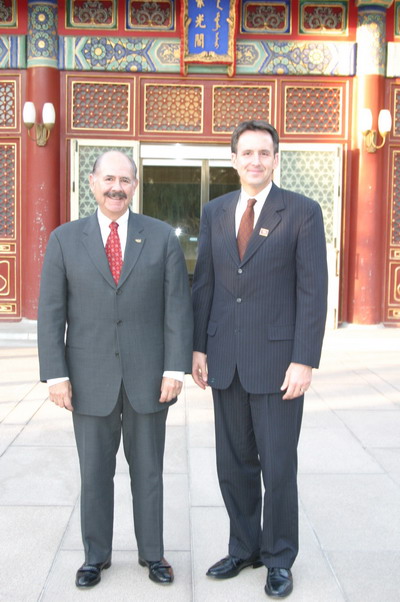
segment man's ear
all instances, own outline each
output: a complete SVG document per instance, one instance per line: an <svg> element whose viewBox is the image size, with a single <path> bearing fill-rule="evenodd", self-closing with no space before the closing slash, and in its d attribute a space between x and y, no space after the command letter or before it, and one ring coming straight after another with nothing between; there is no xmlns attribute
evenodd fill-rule
<svg viewBox="0 0 400 602"><path fill-rule="evenodd" d="M90 173L89 176L89 184L92 191L93 191L94 181L94 177L93 173Z"/></svg>

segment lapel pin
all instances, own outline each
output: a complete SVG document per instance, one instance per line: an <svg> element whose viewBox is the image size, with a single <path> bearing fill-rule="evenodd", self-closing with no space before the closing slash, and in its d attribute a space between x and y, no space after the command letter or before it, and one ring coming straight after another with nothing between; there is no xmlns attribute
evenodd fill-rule
<svg viewBox="0 0 400 602"><path fill-rule="evenodd" d="M136 244L137 243L141 243L142 241L142 239L135 239Z"/></svg>
<svg viewBox="0 0 400 602"><path fill-rule="evenodd" d="M269 229L263 228L261 228L259 232L259 235L262 236L267 237L269 234Z"/></svg>

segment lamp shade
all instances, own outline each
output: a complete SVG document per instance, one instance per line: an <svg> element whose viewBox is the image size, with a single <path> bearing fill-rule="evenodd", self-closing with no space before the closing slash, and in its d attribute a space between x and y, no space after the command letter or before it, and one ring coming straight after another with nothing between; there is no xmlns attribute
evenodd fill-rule
<svg viewBox="0 0 400 602"><path fill-rule="evenodd" d="M52 103L44 103L42 113L42 121L44 125L49 126L53 126L55 122L55 109Z"/></svg>
<svg viewBox="0 0 400 602"><path fill-rule="evenodd" d="M372 113L370 109L366 108L362 108L359 112L359 130L364 134L371 130L372 128Z"/></svg>
<svg viewBox="0 0 400 602"><path fill-rule="evenodd" d="M391 129L392 125L392 119L391 114L389 110L384 109L380 111L378 118L378 129L380 133L382 136L387 134Z"/></svg>
<svg viewBox="0 0 400 602"><path fill-rule="evenodd" d="M22 114L24 124L28 127L32 127L36 120L36 112L35 107L33 102L28 101L24 103L23 112L23 116Z"/></svg>

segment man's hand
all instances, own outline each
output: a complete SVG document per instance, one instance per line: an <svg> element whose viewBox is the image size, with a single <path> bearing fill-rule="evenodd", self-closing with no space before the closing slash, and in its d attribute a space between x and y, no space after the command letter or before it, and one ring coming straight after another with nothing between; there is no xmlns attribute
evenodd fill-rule
<svg viewBox="0 0 400 602"><path fill-rule="evenodd" d="M295 363L291 363L286 372L284 381L281 387L281 391L286 391L282 398L286 400L292 399L303 395L308 389L311 383L312 377L312 367L305 365Z"/></svg>
<svg viewBox="0 0 400 602"><path fill-rule="evenodd" d="M163 377L161 385L161 395L159 399L159 403L163 403L171 401L177 397L180 393L182 389L183 384L181 381L171 378L167 377Z"/></svg>
<svg viewBox="0 0 400 602"><path fill-rule="evenodd" d="M196 384L201 388L205 390L208 385L207 355L203 353L195 351L193 352L192 369L192 376Z"/></svg>
<svg viewBox="0 0 400 602"><path fill-rule="evenodd" d="M49 386L49 399L53 402L58 406L66 409L73 412L72 399L72 389L70 381L67 380L62 382Z"/></svg>

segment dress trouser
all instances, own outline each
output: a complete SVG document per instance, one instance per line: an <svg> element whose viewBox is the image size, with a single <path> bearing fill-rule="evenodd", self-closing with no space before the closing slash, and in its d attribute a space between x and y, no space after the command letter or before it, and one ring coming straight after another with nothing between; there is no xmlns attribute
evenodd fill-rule
<svg viewBox="0 0 400 602"><path fill-rule="evenodd" d="M230 520L229 554L246 559L260 554L262 562L269 568L291 568L298 552L297 448L301 425L304 396L291 400L282 400L282 393L263 395L249 394L242 388L237 372L230 388L223 390L213 389L216 439L217 471L221 490ZM263 480L265 491L262 497L261 475Z"/></svg>
<svg viewBox="0 0 400 602"><path fill-rule="evenodd" d="M89 416L73 412L73 421L81 474L81 527L86 563L101 563L111 558L112 548L114 505L114 479L116 464L116 455L119 447L122 430L124 451L129 467L132 496L135 533L140 557L147 560L160 560L163 556L163 463L166 422L168 408L155 413L147 414L137 413L130 404L122 385L116 406L110 415L103 417Z"/></svg>

